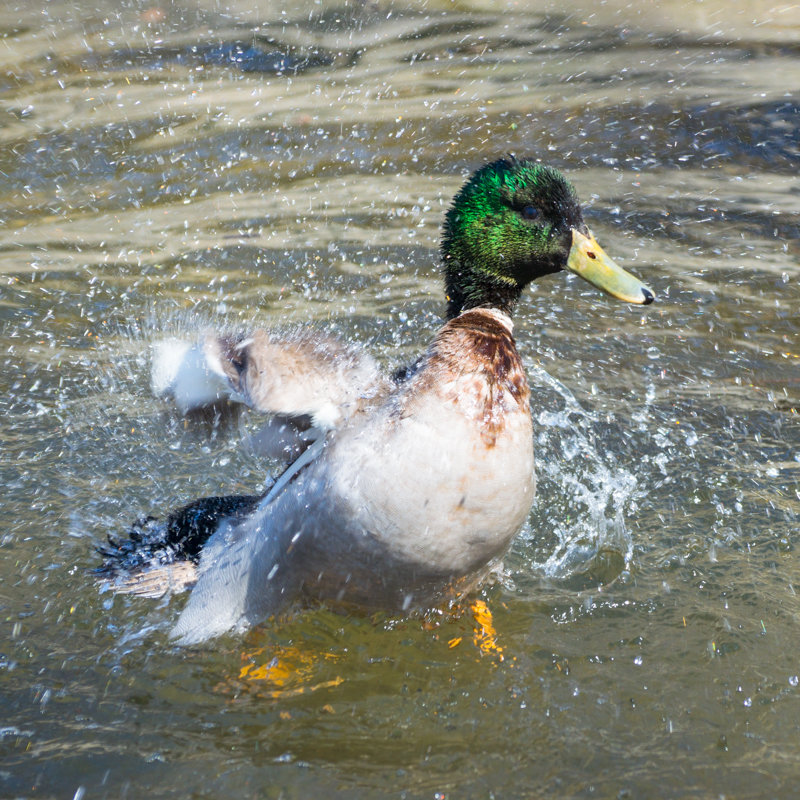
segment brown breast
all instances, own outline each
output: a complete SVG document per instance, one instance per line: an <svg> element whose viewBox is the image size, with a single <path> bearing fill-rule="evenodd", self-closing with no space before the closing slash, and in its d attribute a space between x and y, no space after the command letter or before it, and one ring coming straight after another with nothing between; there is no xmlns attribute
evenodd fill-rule
<svg viewBox="0 0 800 800"><path fill-rule="evenodd" d="M508 416L522 412L528 416L530 392L526 375L511 332L495 313L486 309L472 309L449 321L439 332L430 350L420 377L428 384L427 389L444 393L443 400L464 407L465 413L479 416L482 439L487 447L493 447L505 428Z"/></svg>

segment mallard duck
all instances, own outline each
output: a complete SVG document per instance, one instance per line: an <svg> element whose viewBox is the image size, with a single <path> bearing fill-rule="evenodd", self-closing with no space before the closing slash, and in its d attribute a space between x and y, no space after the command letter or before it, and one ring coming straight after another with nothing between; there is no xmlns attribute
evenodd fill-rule
<svg viewBox="0 0 800 800"><path fill-rule="evenodd" d="M183 411L227 397L277 416L278 443L296 459L262 495L203 498L170 515L165 522L141 521L129 541L104 547L106 572L158 562L181 584L196 582L171 635L181 643L195 643L257 623L301 598L401 610L425 608L460 596L474 588L501 557L529 514L535 491L533 440L528 381L513 337L512 313L527 283L566 268L617 299L646 306L655 294L605 255L586 226L575 190L558 170L529 160L507 157L479 168L459 191L445 216L441 251L447 302L446 320L425 353L411 367L387 377L363 350L303 333L284 339L264 331L236 337L207 334L195 346L170 341L158 349L152 385L159 394L172 396ZM133 582L148 581L146 568Z"/></svg>

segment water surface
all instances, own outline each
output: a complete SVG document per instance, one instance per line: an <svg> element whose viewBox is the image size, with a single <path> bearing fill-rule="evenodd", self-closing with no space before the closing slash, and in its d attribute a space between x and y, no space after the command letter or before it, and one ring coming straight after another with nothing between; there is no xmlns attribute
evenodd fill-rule
<svg viewBox="0 0 800 800"><path fill-rule="evenodd" d="M798 286L800 15L790 3L746 2L559 4L443 2L247 4L70 3L6 4L0 26L0 405L3 414L0 616L0 783L3 795L25 797L345 797L794 797L800 789L797 535L800 510L800 290ZM543 279L520 303L515 329L534 392L540 496L498 579L481 592L496 635L476 635L474 614L434 613L424 619L364 617L315 608L203 649L175 649L166 635L184 600L152 601L99 594L87 571L98 563L92 548L144 512L166 510L202 494L253 491L273 467L237 446L258 421L247 415L188 423L149 394L148 345L161 336L212 325L313 323L370 346L388 368L412 360L436 330L444 306L436 261L439 227L446 204L471 169L508 151L543 159L566 171L587 204L587 220L607 250L656 289L658 302L644 310L618 305L564 274Z"/></svg>

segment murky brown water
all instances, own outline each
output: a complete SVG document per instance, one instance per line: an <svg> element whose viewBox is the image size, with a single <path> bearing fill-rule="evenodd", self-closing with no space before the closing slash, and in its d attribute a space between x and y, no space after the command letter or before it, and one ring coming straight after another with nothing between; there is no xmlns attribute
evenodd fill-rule
<svg viewBox="0 0 800 800"><path fill-rule="evenodd" d="M795 797L800 789L800 565L796 555L800 509L800 287L798 280L800 13L794 4L766 2L574 3L295 3L67 3L4 3L0 26L0 403L2 410L0 569L0 795L17 797L448 797ZM659 302L645 310L618 306L563 275L544 279L520 306L516 331L533 380L540 497L499 581L480 595L494 616L495 640L473 636L474 617L367 618L314 609L202 650L175 649L165 636L183 601L157 602L98 594L86 571L97 563L92 547L145 511L167 509L201 494L254 490L270 467L236 447L253 419L187 424L148 393L147 344L161 334L216 323L314 321L373 347L388 366L403 363L426 344L444 308L435 255L442 211L468 170L507 151L543 158L566 171L587 203L589 222L608 251L654 286Z"/></svg>

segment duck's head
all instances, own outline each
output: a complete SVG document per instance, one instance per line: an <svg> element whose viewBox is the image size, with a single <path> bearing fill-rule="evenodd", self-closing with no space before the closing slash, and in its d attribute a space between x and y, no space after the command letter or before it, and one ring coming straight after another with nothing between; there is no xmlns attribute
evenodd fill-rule
<svg viewBox="0 0 800 800"><path fill-rule="evenodd" d="M613 297L636 304L649 304L655 298L652 291L610 259L599 246L583 220L582 211L574 188L558 170L529 160L508 157L489 164L476 171L457 194L445 218L442 245L449 319L472 307L494 307L510 313L525 286L537 278L565 269L572 271Z"/></svg>

